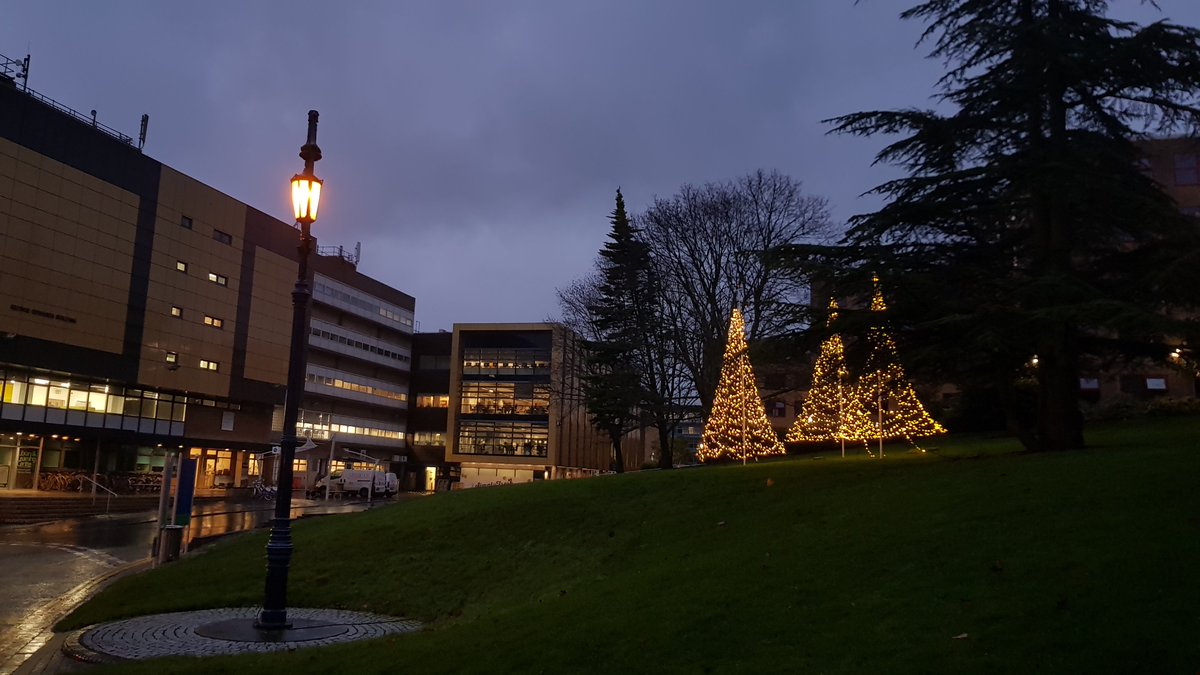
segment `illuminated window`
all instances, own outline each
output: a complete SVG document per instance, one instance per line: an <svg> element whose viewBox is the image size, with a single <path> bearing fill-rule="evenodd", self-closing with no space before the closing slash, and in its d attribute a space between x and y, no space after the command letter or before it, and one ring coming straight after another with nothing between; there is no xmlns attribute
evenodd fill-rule
<svg viewBox="0 0 1200 675"><path fill-rule="evenodd" d="M208 275L208 280L219 285L223 286L227 286L228 280L226 276L210 272Z"/></svg>
<svg viewBox="0 0 1200 675"><path fill-rule="evenodd" d="M446 442L444 432L414 432L412 442L415 445L444 447Z"/></svg>
<svg viewBox="0 0 1200 675"><path fill-rule="evenodd" d="M1149 391L1167 391L1167 383L1165 378L1157 377L1146 377L1146 389Z"/></svg>
<svg viewBox="0 0 1200 675"><path fill-rule="evenodd" d="M423 394L418 396L416 403L417 407L432 408L448 408L449 398L447 394Z"/></svg>
<svg viewBox="0 0 1200 675"><path fill-rule="evenodd" d="M213 317L205 314L204 319L204 324L218 329L223 328L223 320L219 318Z"/></svg>
<svg viewBox="0 0 1200 675"><path fill-rule="evenodd" d="M224 244L231 245L233 240L232 236L222 231L214 229L213 232L213 239L219 242Z"/></svg>
<svg viewBox="0 0 1200 675"><path fill-rule="evenodd" d="M307 471L308 459L293 459L293 472L303 472Z"/></svg>
<svg viewBox="0 0 1200 675"><path fill-rule="evenodd" d="M201 359L200 362L200 368L208 370L215 372L219 370L219 364L218 362Z"/></svg>
<svg viewBox="0 0 1200 675"><path fill-rule="evenodd" d="M181 318L183 314L182 308L178 306L172 306L170 310L171 317Z"/></svg>
<svg viewBox="0 0 1200 675"><path fill-rule="evenodd" d="M177 363L177 353L172 351L167 351L165 359L167 363L173 363L171 364Z"/></svg>
<svg viewBox="0 0 1200 675"><path fill-rule="evenodd" d="M177 271L186 273L188 268L187 262L177 260L176 267Z"/></svg>

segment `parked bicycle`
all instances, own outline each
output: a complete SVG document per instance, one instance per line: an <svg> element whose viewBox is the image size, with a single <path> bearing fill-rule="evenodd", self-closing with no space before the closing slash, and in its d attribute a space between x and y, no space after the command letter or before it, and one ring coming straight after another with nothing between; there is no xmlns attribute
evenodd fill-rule
<svg viewBox="0 0 1200 675"><path fill-rule="evenodd" d="M251 485L253 497L256 499L263 499L268 501L272 501L276 499L277 492L275 486L267 486L260 480L256 480Z"/></svg>

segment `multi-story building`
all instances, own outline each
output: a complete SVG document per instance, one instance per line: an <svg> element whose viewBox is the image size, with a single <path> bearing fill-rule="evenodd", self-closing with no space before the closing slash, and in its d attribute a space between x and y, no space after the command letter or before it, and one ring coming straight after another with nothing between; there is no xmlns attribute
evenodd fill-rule
<svg viewBox="0 0 1200 675"><path fill-rule="evenodd" d="M459 466L459 484L465 487L591 475L611 469L612 451L607 438L591 425L581 393L582 349L579 340L561 325L545 323L523 324L455 324L451 341L445 461Z"/></svg>
<svg viewBox="0 0 1200 675"><path fill-rule="evenodd" d="M1120 397L1145 400L1160 397L1184 398L1200 395L1200 376L1192 369L1185 367L1185 363L1194 363L1193 346L1177 342L1178 350L1168 355L1166 360L1146 358L1132 359L1117 367L1106 364L1093 364L1080 380L1081 397L1086 400L1097 401ZM1200 218L1200 140L1187 138L1146 140L1139 143L1144 153L1139 167L1145 174L1154 179L1177 204L1184 214Z"/></svg>
<svg viewBox="0 0 1200 675"><path fill-rule="evenodd" d="M456 468L447 465L445 457L450 393L450 372L452 333L442 331L435 333L418 333L413 336L413 367L410 383L410 406L408 439L410 448L407 464L403 469L402 485L409 490L434 491L440 487L445 488L452 478L457 478Z"/></svg>
<svg viewBox="0 0 1200 675"><path fill-rule="evenodd" d="M293 227L142 154L130 139L0 77L0 430L0 488L37 487L45 476L64 469L115 475L160 471L166 451L184 451L198 459L201 487L239 485L264 468L250 456L276 444L286 376L298 235ZM403 451L414 298L363 275L342 256L317 256L312 261L314 295L308 377L301 424L319 440L332 435L343 446L389 462Z"/></svg>

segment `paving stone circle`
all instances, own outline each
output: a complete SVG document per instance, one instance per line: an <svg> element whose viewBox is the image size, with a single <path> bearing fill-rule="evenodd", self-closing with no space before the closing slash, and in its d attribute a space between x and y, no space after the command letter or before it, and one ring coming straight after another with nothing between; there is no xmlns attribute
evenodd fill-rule
<svg viewBox="0 0 1200 675"><path fill-rule="evenodd" d="M384 636L419 631L422 625L419 621L353 611L312 608L288 608L288 618L313 620L346 627L345 631L330 637L314 640L269 642L250 642L207 638L196 633L197 627L228 619L252 619L259 613L258 607L201 610L144 616L102 624L83 630L76 640L67 641L99 656L88 659L89 654L71 654L82 660L137 660L171 656L188 656L197 657L244 653L283 651L370 639Z"/></svg>

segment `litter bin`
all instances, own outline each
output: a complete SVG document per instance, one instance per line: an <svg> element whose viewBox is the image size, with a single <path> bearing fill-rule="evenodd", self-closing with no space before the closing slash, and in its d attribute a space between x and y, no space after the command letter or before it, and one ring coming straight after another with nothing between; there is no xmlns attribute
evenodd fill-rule
<svg viewBox="0 0 1200 675"><path fill-rule="evenodd" d="M184 526L178 525L166 525L161 528L160 532L157 562L160 564L177 560L181 551Z"/></svg>

